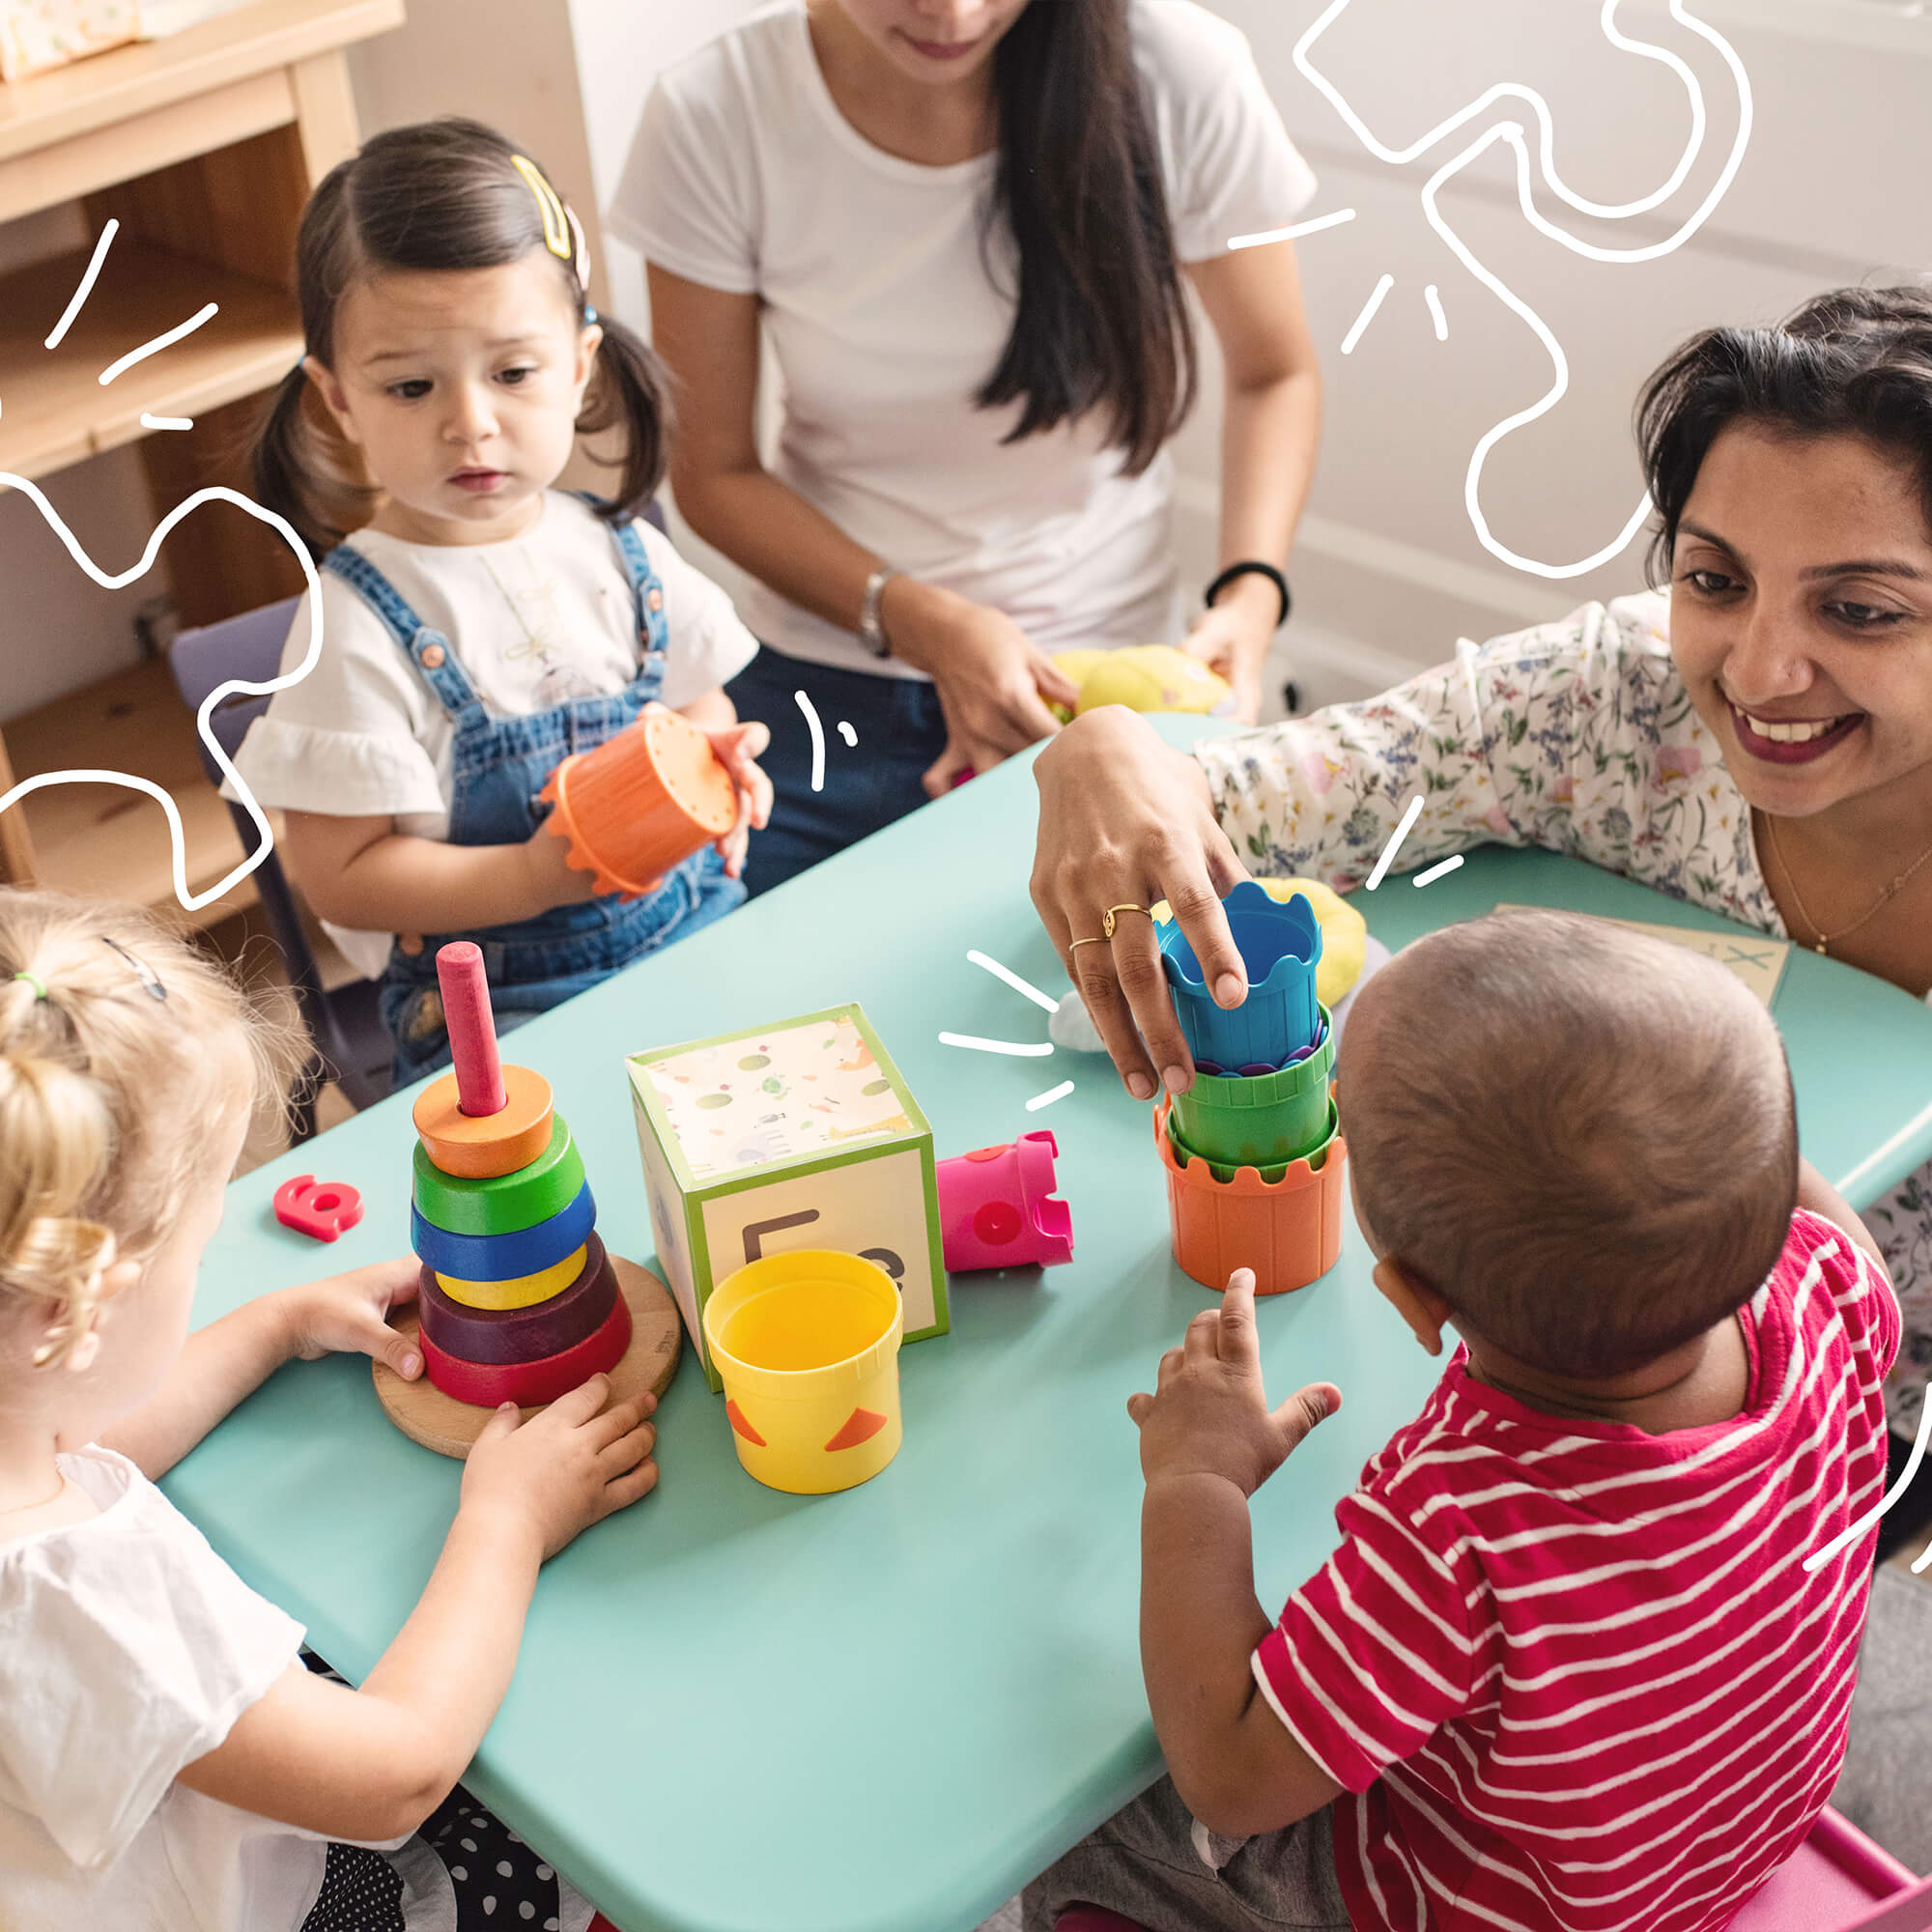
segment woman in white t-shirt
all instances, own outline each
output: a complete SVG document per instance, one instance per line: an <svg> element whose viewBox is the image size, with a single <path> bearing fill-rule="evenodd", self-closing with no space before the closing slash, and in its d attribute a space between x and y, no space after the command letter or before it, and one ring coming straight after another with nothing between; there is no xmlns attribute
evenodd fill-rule
<svg viewBox="0 0 1932 1932"><path fill-rule="evenodd" d="M648 257L655 345L679 384L680 437L670 474L691 526L758 581L745 612L766 647L729 690L740 710L772 725L773 825L752 842L747 884L760 892L1055 730L1048 702L1073 698L1049 651L1159 641L1173 617L1172 464L1164 448L1194 399L1196 356L1183 284L1199 295L1228 367L1219 572L1185 646L1231 678L1242 716L1257 716L1264 649L1289 609L1284 565L1316 459L1321 389L1291 243L1228 246L1293 221L1315 189L1236 28L1183 0L786 0L666 71L649 99L609 222ZM769 469L755 435L761 324L783 379L782 425Z"/></svg>

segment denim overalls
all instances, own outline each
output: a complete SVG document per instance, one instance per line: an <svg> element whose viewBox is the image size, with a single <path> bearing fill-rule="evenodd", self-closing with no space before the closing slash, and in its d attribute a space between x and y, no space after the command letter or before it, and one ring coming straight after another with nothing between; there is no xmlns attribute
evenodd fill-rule
<svg viewBox="0 0 1932 1932"><path fill-rule="evenodd" d="M642 652L639 676L619 694L575 699L528 717L494 719L478 699L447 639L424 625L382 572L347 541L330 553L324 567L357 592L389 631L455 725L448 842L467 845L522 844L547 812L536 796L563 757L596 746L634 722L663 685L666 637L663 591L636 527L628 521L612 529L635 599ZM726 877L716 849L708 846L671 871L656 894L626 904L613 895L556 908L526 923L459 933L427 934L413 955L396 942L381 986L381 1014L397 1043L393 1077L398 1088L450 1062L436 972L436 952L450 940L470 939L482 948L497 1026L504 1031L589 988L644 954L698 929L744 901L744 885Z"/></svg>

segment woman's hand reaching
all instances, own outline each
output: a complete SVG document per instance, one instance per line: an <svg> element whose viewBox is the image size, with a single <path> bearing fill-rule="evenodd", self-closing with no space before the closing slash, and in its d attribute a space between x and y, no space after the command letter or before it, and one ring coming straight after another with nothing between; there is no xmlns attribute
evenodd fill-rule
<svg viewBox="0 0 1932 1932"><path fill-rule="evenodd" d="M1151 1099L1158 1083L1181 1092L1191 1083L1193 1064L1174 1009L1151 917L1120 913L1111 944L1102 935L1108 909L1168 901L1192 946L1218 1005L1231 1009L1246 999L1246 974L1219 901L1246 875L1212 809L1205 774L1193 758L1165 745L1144 717L1118 706L1104 706L1075 719L1034 765L1041 802L1037 856L1030 888L1035 907L1130 1094Z"/></svg>
<svg viewBox="0 0 1932 1932"><path fill-rule="evenodd" d="M1003 613L912 579L895 578L888 582L881 604L881 618L896 656L932 676L950 733L946 752L923 777L928 797L944 796L961 771L983 772L1061 728L1047 703L1075 704L1078 691L1014 621Z"/></svg>

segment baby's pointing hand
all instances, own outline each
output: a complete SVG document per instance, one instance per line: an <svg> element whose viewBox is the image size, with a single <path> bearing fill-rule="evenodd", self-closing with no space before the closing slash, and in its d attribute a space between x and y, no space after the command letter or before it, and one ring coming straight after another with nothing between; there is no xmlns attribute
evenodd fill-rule
<svg viewBox="0 0 1932 1932"><path fill-rule="evenodd" d="M281 1292L279 1296L288 1324L289 1354L310 1361L332 1352L360 1352L384 1363L405 1379L415 1379L422 1372L421 1353L386 1322L390 1308L414 1300L420 1278L420 1264L413 1257L379 1263Z"/></svg>
<svg viewBox="0 0 1932 1932"><path fill-rule="evenodd" d="M1202 1311L1190 1323L1182 1345L1162 1356L1155 1394L1137 1393L1128 1400L1128 1413L1141 1431L1141 1457L1146 1482L1206 1473L1224 1478L1251 1496L1318 1423L1341 1406L1341 1391L1325 1381L1307 1385L1271 1412L1267 1407L1255 1327L1253 1273L1239 1268L1231 1277L1221 1309Z"/></svg>

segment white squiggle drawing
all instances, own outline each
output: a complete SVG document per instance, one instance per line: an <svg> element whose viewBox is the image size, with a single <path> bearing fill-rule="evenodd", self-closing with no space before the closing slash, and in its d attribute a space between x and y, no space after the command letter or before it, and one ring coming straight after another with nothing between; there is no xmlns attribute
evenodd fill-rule
<svg viewBox="0 0 1932 1932"><path fill-rule="evenodd" d="M1327 214L1283 227L1233 239L1228 245L1232 251L1266 245L1277 242L1298 240L1355 219L1357 212L1352 208L1346 208Z"/></svg>
<svg viewBox="0 0 1932 1932"><path fill-rule="evenodd" d="M1568 391L1570 371L1559 342L1534 310L1479 262L1442 215L1437 202L1442 186L1500 139L1516 154L1520 208L1535 230L1585 259L1609 264L1634 264L1660 259L1684 245L1702 227L1729 190L1748 146L1755 109L1748 75L1735 49L1719 32L1689 13L1685 0L1667 0L1671 19L1713 45L1729 69L1738 90L1739 121L1730 155L1702 203L1671 236L1646 246L1614 250L1585 241L1545 216L1534 204L1528 151L1521 123L1505 121L1488 131L1435 173L1421 192L1428 222L1468 270L1531 327L1552 359L1556 380L1539 402L1497 424L1475 445L1465 480L1465 501L1477 537L1495 557L1526 573L1556 581L1585 574L1623 552L1652 512L1647 496L1616 540L1579 562L1556 565L1522 556L1495 539L1480 507L1481 477L1490 453L1506 436L1549 412ZM1353 0L1332 0L1297 42L1293 56L1297 69L1320 91L1372 156L1391 165L1405 165L1506 98L1525 102L1540 126L1539 165L1549 191L1577 213L1599 219L1627 219L1658 208L1680 189L1703 150L1708 123L1704 95L1693 71L1675 52L1623 33L1614 22L1620 0L1604 0L1598 25L1612 46L1669 68L1686 88L1691 114L1690 137L1668 179L1646 196L1622 204L1597 204L1576 193L1563 181L1555 163L1553 120L1544 97L1519 82L1499 82L1405 149L1380 143L1339 90L1312 62L1310 51Z"/></svg>
<svg viewBox="0 0 1932 1932"><path fill-rule="evenodd" d="M1361 309L1343 341L1341 353L1345 357L1351 355L1394 285L1394 274L1384 273Z"/></svg>
<svg viewBox="0 0 1932 1932"><path fill-rule="evenodd" d="M118 219L110 217L104 225L89 263L73 295L53 329L45 339L43 346L49 350L56 349L65 337L90 295L119 228Z"/></svg>
<svg viewBox="0 0 1932 1932"><path fill-rule="evenodd" d="M1932 1382L1927 1385L1918 1435L1903 1470L1879 1503L1841 1531L1836 1537L1803 1559L1802 1567L1806 1574L1814 1572L1848 1544L1860 1538L1891 1509L1910 1488L1932 1441ZM1916 1575L1932 1566L1932 1545L1911 1566Z"/></svg>
<svg viewBox="0 0 1932 1932"><path fill-rule="evenodd" d="M260 807L210 728L211 714L231 696L268 696L302 681L318 663L325 634L318 577L306 548L284 518L232 489L212 485L190 495L156 526L138 563L116 575L103 572L86 553L38 486L22 476L0 471L0 488L13 488L30 498L77 564L102 588L119 589L147 574L171 528L202 503L214 500L229 502L278 531L300 566L308 587L309 644L298 668L265 683L234 679L219 686L203 701L195 720L200 737L255 825L259 841L255 850L217 883L199 895L190 895L186 878L185 834L174 799L153 781L134 775L100 769L77 769L38 775L17 783L0 797L0 813L40 789L62 783L87 782L115 784L142 791L161 805L170 828L175 895L185 910L194 911L224 895L260 866L274 846L271 829Z"/></svg>
<svg viewBox="0 0 1932 1932"><path fill-rule="evenodd" d="M802 689L794 693L795 699L805 718L809 729L811 747L811 769L810 789L815 793L822 791L825 772L825 744L822 724L811 700Z"/></svg>
<svg viewBox="0 0 1932 1932"><path fill-rule="evenodd" d="M219 304L211 301L185 321L119 357L99 375L98 382L102 387L112 383L128 368L176 343L202 327L219 312Z"/></svg>

